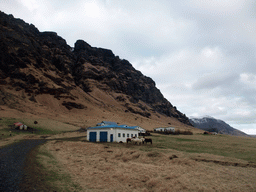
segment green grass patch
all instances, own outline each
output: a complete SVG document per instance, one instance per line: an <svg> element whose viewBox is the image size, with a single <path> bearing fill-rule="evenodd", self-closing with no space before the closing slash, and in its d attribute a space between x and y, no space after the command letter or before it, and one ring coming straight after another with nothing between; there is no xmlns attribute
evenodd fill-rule
<svg viewBox="0 0 256 192"><path fill-rule="evenodd" d="M183 138L175 138L177 142L178 141L182 141L195 142L201 142L203 141L193 139Z"/></svg>
<svg viewBox="0 0 256 192"><path fill-rule="evenodd" d="M34 131L35 134L43 135L47 134L48 135L52 135L57 134L62 132L60 131L58 131L50 130L46 128L37 126L35 129L35 133Z"/></svg>
<svg viewBox="0 0 256 192"><path fill-rule="evenodd" d="M42 119L36 120L37 124L33 123L36 121L33 119L28 119L4 118L0 118L0 138L5 138L10 136L10 130L12 135L12 136L22 134L31 134L31 133L39 135L52 135L60 133L66 131L73 131L78 129L78 127L69 124L56 121L48 119ZM26 125L31 128L33 128L33 133L31 129L26 131L17 129L14 129L13 125L17 122L20 122Z"/></svg>
<svg viewBox="0 0 256 192"><path fill-rule="evenodd" d="M19 133L18 131L16 134L16 131L12 129L12 127L13 123L17 122L17 120L13 118L0 118L0 139L4 139L9 137L12 136L19 134L23 134L24 133Z"/></svg>
<svg viewBox="0 0 256 192"><path fill-rule="evenodd" d="M210 135L206 137L205 135L164 135L160 137L158 136L152 136L153 143L155 148L162 149L173 149L190 153L205 153L223 156L236 158L245 160L256 163L256 139L248 137L239 137L224 135Z"/></svg>

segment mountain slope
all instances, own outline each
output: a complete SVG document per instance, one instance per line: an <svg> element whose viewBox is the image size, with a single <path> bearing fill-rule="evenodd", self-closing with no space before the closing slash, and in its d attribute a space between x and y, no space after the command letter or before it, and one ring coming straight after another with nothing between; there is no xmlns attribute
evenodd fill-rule
<svg viewBox="0 0 256 192"><path fill-rule="evenodd" d="M170 102L165 99L161 93L155 86L155 82L150 78L145 76L134 68L127 60L123 60L113 54L111 50L92 47L82 40L78 40L75 44L74 50L69 46L64 39L60 37L54 32L40 32L34 25L25 23L22 19L16 19L11 15L0 12L0 105L26 112L41 115L65 116L73 113L74 117L86 115L92 116L93 112L103 117L90 117L96 121L103 118L111 118L115 121L115 115L146 119L154 120L156 122L162 121L165 125L168 121L178 125L191 125L187 117L176 109Z"/></svg>
<svg viewBox="0 0 256 192"><path fill-rule="evenodd" d="M223 134L239 136L248 136L248 135L232 127L223 121L218 119L216 119L212 117L206 116L208 117L196 118L190 118L190 121L193 126L200 129L205 130L203 131L215 132Z"/></svg>

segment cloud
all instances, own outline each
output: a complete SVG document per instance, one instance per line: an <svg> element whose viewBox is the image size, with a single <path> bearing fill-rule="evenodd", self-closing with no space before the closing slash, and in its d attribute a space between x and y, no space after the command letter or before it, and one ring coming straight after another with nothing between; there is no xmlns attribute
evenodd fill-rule
<svg viewBox="0 0 256 192"><path fill-rule="evenodd" d="M227 89L232 88L239 80L239 75L235 74L227 74L215 73L211 73L209 74L204 74L203 77L200 78L192 85L193 89L212 89L224 87Z"/></svg>
<svg viewBox="0 0 256 192"><path fill-rule="evenodd" d="M245 133L251 135L256 135L256 128L255 124L231 124L232 127L237 128L238 128Z"/></svg>
<svg viewBox="0 0 256 192"><path fill-rule="evenodd" d="M232 57L231 57L224 51L217 47L205 47L200 50L188 49L166 55L158 58L154 57L146 58L134 62L135 66L145 74L156 80L158 86L168 100L172 102L181 111L190 116L195 116L208 115L234 123L234 122L245 123L251 122L256 123L256 119L255 117L256 111L254 110L256 103L254 98L256 75L249 73L241 73L244 66L239 66L239 60L237 61Z"/></svg>
<svg viewBox="0 0 256 192"><path fill-rule="evenodd" d="M30 11L32 11L32 12L38 9L40 5L38 4L36 0L20 0L19 2Z"/></svg>

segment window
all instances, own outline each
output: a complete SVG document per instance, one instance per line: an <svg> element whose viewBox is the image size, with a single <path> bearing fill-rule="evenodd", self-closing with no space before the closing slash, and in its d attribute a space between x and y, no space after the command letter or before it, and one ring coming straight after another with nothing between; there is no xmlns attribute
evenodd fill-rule
<svg viewBox="0 0 256 192"><path fill-rule="evenodd" d="M129 138L129 134L127 134L127 138Z"/></svg>
<svg viewBox="0 0 256 192"><path fill-rule="evenodd" d="M133 134L131 134L131 137L133 137Z"/></svg>
<svg viewBox="0 0 256 192"><path fill-rule="evenodd" d="M118 137L121 137L121 133L118 133Z"/></svg>
<svg viewBox="0 0 256 192"><path fill-rule="evenodd" d="M123 137L125 137L125 133L123 133Z"/></svg>
<svg viewBox="0 0 256 192"><path fill-rule="evenodd" d="M135 134L135 137L137 137L137 134Z"/></svg>

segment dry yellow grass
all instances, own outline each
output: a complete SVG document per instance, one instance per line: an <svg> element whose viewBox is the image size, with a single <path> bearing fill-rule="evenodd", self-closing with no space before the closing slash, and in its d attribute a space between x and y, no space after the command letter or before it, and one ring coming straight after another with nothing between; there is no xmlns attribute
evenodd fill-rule
<svg viewBox="0 0 256 192"><path fill-rule="evenodd" d="M141 146L141 147L123 144L115 144L111 145L85 142L81 141L76 142L64 141L51 141L40 148L43 150L48 150L65 170L69 173L73 181L80 185L82 191L161 191L255 191L256 187L255 181L256 179L255 168L251 167L247 167L223 165L217 164L213 162L203 162L194 160L189 154L170 149L158 150L140 150L142 147L147 149L147 146ZM207 154L201 154L196 158L230 161L229 158Z"/></svg>

